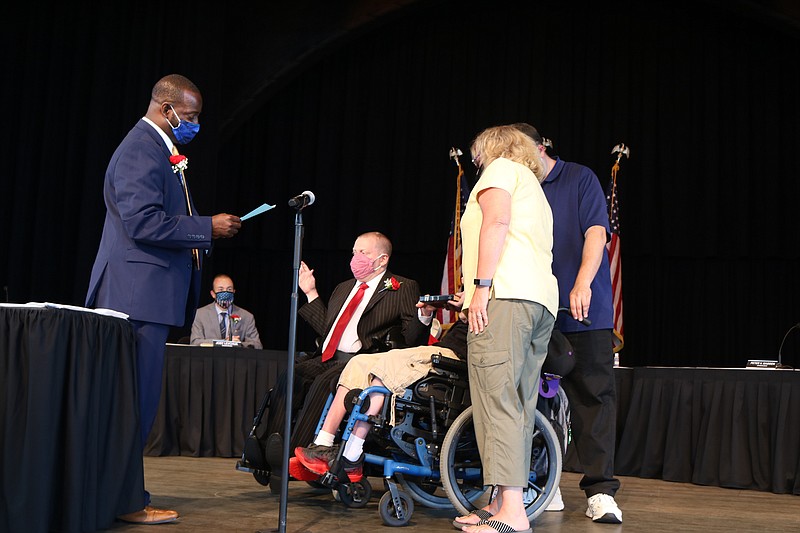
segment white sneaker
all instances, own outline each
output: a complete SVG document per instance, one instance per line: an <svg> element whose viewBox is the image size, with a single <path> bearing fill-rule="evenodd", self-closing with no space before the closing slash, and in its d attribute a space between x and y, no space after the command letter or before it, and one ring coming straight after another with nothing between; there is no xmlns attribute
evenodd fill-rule
<svg viewBox="0 0 800 533"><path fill-rule="evenodd" d="M593 522L618 524L622 523L622 513L613 497L607 494L596 494L588 499L588 507L586 512L586 516L591 518Z"/></svg>
<svg viewBox="0 0 800 533"><path fill-rule="evenodd" d="M564 504L560 489L558 486L554 495L552 499L548 505L545 509L545 511L561 511L565 508Z"/></svg>

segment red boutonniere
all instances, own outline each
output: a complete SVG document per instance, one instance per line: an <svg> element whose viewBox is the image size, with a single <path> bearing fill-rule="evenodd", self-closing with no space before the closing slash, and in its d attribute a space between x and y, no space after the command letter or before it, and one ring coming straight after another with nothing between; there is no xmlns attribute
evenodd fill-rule
<svg viewBox="0 0 800 533"><path fill-rule="evenodd" d="M232 314L230 317L233 322L234 325L237 325L241 319L240 315Z"/></svg>
<svg viewBox="0 0 800 533"><path fill-rule="evenodd" d="M170 155L169 160L172 165L173 172L177 174L178 173L184 171L188 166L188 158L184 155L181 154L177 155Z"/></svg>
<svg viewBox="0 0 800 533"><path fill-rule="evenodd" d="M381 292L388 290L391 291L397 291L400 287L402 283L398 281L394 276L390 278L385 280L383 289L381 289Z"/></svg>

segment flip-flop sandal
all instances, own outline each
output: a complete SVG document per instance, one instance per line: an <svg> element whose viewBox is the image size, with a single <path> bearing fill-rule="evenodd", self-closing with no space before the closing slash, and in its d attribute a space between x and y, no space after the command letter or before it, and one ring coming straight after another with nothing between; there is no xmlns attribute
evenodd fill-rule
<svg viewBox="0 0 800 533"><path fill-rule="evenodd" d="M483 509L478 509L470 513L475 515L479 517L480 521L474 524L459 522L457 520L453 520L452 524L456 529L461 530L463 526L468 526L481 525L494 516L493 514Z"/></svg>
<svg viewBox="0 0 800 533"><path fill-rule="evenodd" d="M494 529L499 533L531 533L533 532L532 528L528 528L523 530L516 530L509 525L503 522L495 520L485 520L481 525L485 525L490 527Z"/></svg>

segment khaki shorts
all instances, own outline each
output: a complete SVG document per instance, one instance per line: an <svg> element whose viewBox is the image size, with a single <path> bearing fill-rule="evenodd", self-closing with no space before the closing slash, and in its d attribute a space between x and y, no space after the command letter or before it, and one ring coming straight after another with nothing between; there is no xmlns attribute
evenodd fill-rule
<svg viewBox="0 0 800 533"><path fill-rule="evenodd" d="M357 355L350 360L342 371L338 384L349 389L363 389L371 385L373 377L379 378L389 390L396 394L400 394L410 385L427 375L432 366L431 355L436 354L455 359L459 358L452 350L434 345L392 350L381 353Z"/></svg>
<svg viewBox="0 0 800 533"><path fill-rule="evenodd" d="M476 439L481 457L484 485L498 485L527 488L539 382L539 373L546 354L554 319L543 305L530 301L493 299L488 304L489 324L481 334L468 333L468 361L470 390Z"/></svg>

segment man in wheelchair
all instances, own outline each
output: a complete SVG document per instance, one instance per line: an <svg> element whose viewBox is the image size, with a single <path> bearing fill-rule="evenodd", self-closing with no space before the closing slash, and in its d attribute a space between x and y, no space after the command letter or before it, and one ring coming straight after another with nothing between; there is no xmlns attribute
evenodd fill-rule
<svg viewBox="0 0 800 533"><path fill-rule="evenodd" d="M358 235L353 246L350 267L354 277L337 284L326 303L317 290L314 270L301 262L298 284L309 301L298 310L299 314L321 338L316 352L299 357L295 363L293 384L288 383L286 371L280 376L273 390L268 392L256 417L251 434L246 440L242 458L236 465L237 470L252 473L258 482L275 488L282 477L271 471L281 463L283 438L289 438L293 447L307 444L313 436L319 413L325 404L331 379L336 379L347 361L357 353L384 352L390 343L402 346L416 346L428 341L431 318L420 317L415 305L419 297L418 284L414 280L393 274L388 268L393 246L384 234L374 231ZM287 412L295 420L291 435L282 435ZM292 405L286 405L287 388L291 385L294 391ZM266 420L261 419L269 407Z"/></svg>
<svg viewBox="0 0 800 533"><path fill-rule="evenodd" d="M408 386L425 377L432 367L432 355L437 354L448 358L466 360L466 339L467 327L465 314L459 312L459 320L449 328L442 339L433 345L391 350L380 354L360 354L350 360L341 373L334 398L320 430L310 446L295 448L295 457L309 471L321 475L329 471L330 465L338 454L338 446L334 444L336 433L348 411L344 400L350 391L370 387L385 387L395 395L402 394ZM367 421L358 420L346 443L340 463L352 483L362 478L363 453L364 443L372 425ZM374 392L369 395L369 406L364 414L371 417L377 414L383 409L384 393ZM429 316L437 310L434 306L418 303L422 316ZM460 292L451 305L460 310L461 296ZM393 419L394 411L390 410Z"/></svg>

